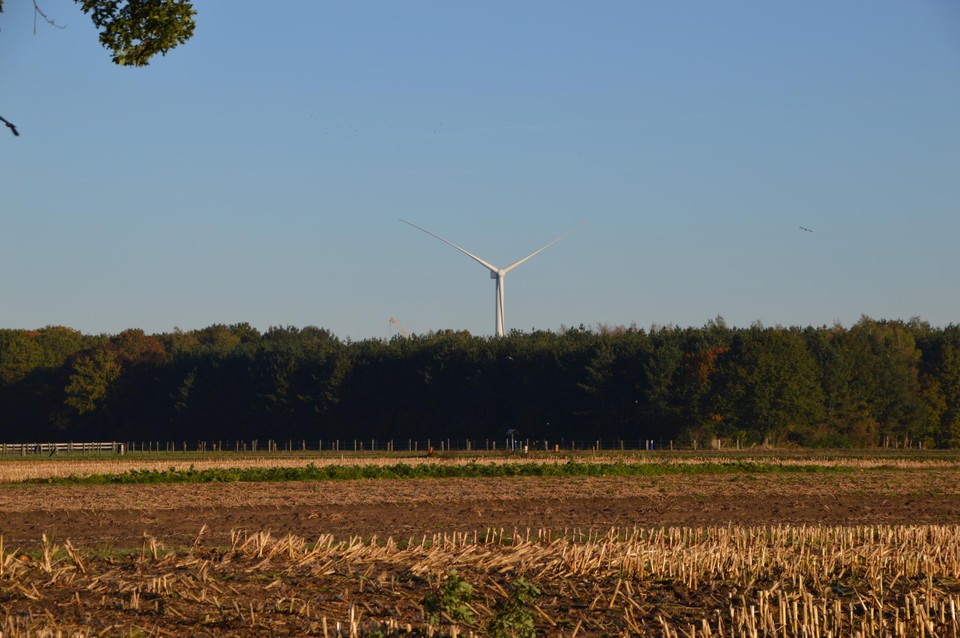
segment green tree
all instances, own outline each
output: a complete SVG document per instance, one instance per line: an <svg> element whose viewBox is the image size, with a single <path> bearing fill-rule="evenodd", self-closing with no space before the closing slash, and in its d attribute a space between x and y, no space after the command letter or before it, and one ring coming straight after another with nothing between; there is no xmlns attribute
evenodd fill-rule
<svg viewBox="0 0 960 638"><path fill-rule="evenodd" d="M799 330L778 328L768 329L756 325L747 330L739 332L734 338L730 352L721 359L721 393L717 397L718 413L724 416L725 434L758 442L763 440L803 442L812 426L822 417L823 396L816 365Z"/></svg>
<svg viewBox="0 0 960 638"><path fill-rule="evenodd" d="M7 384L23 378L42 365L44 356L41 345L36 338L36 332L21 330L4 329L0 331L0 383Z"/></svg>
<svg viewBox="0 0 960 638"><path fill-rule="evenodd" d="M38 369L49 370L59 368L71 357L89 345L90 340L77 331L59 326L49 326L39 330L12 330L0 329L0 382L9 382L26 376Z"/></svg>
<svg viewBox="0 0 960 638"><path fill-rule="evenodd" d="M924 402L919 375L921 356L914 337L915 327L900 321L880 321L864 317L843 336L844 347L852 368L851 386L856 394L865 397L873 417L877 422L880 436L902 441L928 437L936 428L933 412Z"/></svg>
<svg viewBox="0 0 960 638"><path fill-rule="evenodd" d="M36 339L43 352L43 367L50 369L59 368L74 355L88 346L91 340L78 331L70 328L59 326L48 326L36 331Z"/></svg>
<svg viewBox="0 0 960 638"><path fill-rule="evenodd" d="M955 447L960 445L960 326L951 325L942 330L933 330L923 324L918 332L914 331L918 346L922 353L920 380L924 401L927 405L935 424L932 433L933 443L939 447Z"/></svg>
<svg viewBox="0 0 960 638"><path fill-rule="evenodd" d="M241 349L254 349L259 345L260 335L258 331L247 323L242 323L229 325L215 324L195 332L194 335L198 343L198 351L216 353L221 355L228 354Z"/></svg>
<svg viewBox="0 0 960 638"><path fill-rule="evenodd" d="M838 324L832 327L810 328L805 331L808 348L817 363L824 400L823 419L803 444L814 446L839 447L872 447L878 444L878 424L863 386L856 381L861 372L858 368L857 360L848 348L847 330Z"/></svg>
<svg viewBox="0 0 960 638"><path fill-rule="evenodd" d="M688 426L692 424L683 416L691 416L691 420L698 420L694 415L681 415L682 406L678 405L678 375L684 356L676 330L661 329L650 334L652 346L641 355L641 379L639 383L641 394L639 407L641 423L646 427L651 424L659 432L668 434L670 439L676 435L681 424Z"/></svg>
<svg viewBox="0 0 960 638"><path fill-rule="evenodd" d="M673 420L672 407L669 396L677 361L669 357L670 352L660 344L656 352L652 351L650 340L645 332L636 328L602 326L599 334L577 335L573 350L579 355L570 359L584 361L576 384L582 419L589 420L591 427L601 430L608 437L635 442L642 440L670 437Z"/></svg>
<svg viewBox="0 0 960 638"><path fill-rule="evenodd" d="M157 336L163 346L164 350L173 357L182 356L188 356L199 348L199 342L196 331L185 332L176 327L172 333L164 333Z"/></svg>
<svg viewBox="0 0 960 638"><path fill-rule="evenodd" d="M943 409L940 413L939 426L935 435L936 444L943 447L960 445L960 345L948 343L943 346L943 352L934 379L935 386L943 398Z"/></svg>
<svg viewBox="0 0 960 638"><path fill-rule="evenodd" d="M121 375L121 366L117 361L114 353L105 348L98 348L87 354L79 356L73 364L71 373L65 389L66 395L65 403L76 410L79 414L83 414L94 411L107 396L112 386Z"/></svg>

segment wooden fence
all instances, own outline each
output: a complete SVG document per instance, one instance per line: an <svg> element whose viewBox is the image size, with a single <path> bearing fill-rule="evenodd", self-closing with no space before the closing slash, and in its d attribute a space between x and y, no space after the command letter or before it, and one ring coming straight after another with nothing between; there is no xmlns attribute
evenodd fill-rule
<svg viewBox="0 0 960 638"><path fill-rule="evenodd" d="M0 443L0 456L13 455L17 456L40 455L45 455L49 456L72 453L87 454L93 453L98 454L124 454L126 444L117 442L70 442L68 443Z"/></svg>

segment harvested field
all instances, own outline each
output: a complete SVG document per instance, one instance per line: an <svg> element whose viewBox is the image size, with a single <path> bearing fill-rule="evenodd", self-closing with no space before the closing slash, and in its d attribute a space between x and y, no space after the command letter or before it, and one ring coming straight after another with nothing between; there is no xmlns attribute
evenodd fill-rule
<svg viewBox="0 0 960 638"><path fill-rule="evenodd" d="M783 472L604 477L371 480L271 483L108 485L29 485L10 483L1 486L0 630L5 638L48 631L68 635L332 635L364 632L368 635L488 634L521 577L543 592L526 608L539 635L758 636L954 636L960 590L960 480L952 460L923 460L835 459L851 469L836 473ZM460 578L472 587L470 622L451 623L456 613L443 610L431 626L424 600Z"/></svg>
<svg viewBox="0 0 960 638"><path fill-rule="evenodd" d="M68 542L62 548L47 542L35 556L0 553L0 630L6 635L191 635L511 635L783 636L951 636L960 628L960 534L955 526L876 526L852 528L779 526L771 528L732 527L613 530L603 535L574 533L558 537L544 530L526 534L438 535L410 544L340 541L326 535L309 542L293 535L275 539L266 533L233 535L228 547L207 547L200 539L190 548L171 551L147 536L140 551L113 557L91 556Z"/></svg>
<svg viewBox="0 0 960 638"><path fill-rule="evenodd" d="M211 541L226 543L232 530L263 530L312 538L321 535L406 538L439 532L535 528L604 530L614 527L808 524L847 525L896 524L960 524L960 483L955 469L877 469L826 475L798 473L618 477L371 480L314 482L115 485L7 485L0 487L1 532L10 544L36 547L42 534L92 546L137 547L144 532L177 544L189 543L203 524Z"/></svg>

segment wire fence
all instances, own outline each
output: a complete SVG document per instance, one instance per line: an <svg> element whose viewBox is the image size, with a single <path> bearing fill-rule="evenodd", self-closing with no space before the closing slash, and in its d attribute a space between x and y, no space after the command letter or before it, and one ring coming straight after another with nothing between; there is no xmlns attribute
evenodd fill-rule
<svg viewBox="0 0 960 638"><path fill-rule="evenodd" d="M186 441L133 441L125 443L128 451L145 452L320 452L409 452L467 452L544 451L549 452L595 450L633 450L682 449L676 442L638 439L559 441L538 440L515 437L500 439L462 439L440 438L412 439L297 439Z"/></svg>
<svg viewBox="0 0 960 638"><path fill-rule="evenodd" d="M94 442L56 442L0 443L0 456L50 456L74 454L119 455L130 453L345 453L368 454L379 453L416 454L454 453L567 452L698 450L731 450L754 449L757 445L746 445L741 440L713 438L705 441L688 438L681 440L649 439L638 438L634 439L554 440L521 438L517 436L503 438L469 439L434 438L418 439L288 439L184 440L179 441L145 440ZM878 447L886 449L924 449L924 441L892 440L886 439Z"/></svg>

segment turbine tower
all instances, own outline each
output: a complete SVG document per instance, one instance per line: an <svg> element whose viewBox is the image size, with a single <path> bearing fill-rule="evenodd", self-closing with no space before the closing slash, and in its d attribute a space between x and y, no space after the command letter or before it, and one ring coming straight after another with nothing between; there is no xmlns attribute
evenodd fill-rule
<svg viewBox="0 0 960 638"><path fill-rule="evenodd" d="M530 259L573 232L573 229L551 241L539 249L504 268L499 268L471 253L461 247L426 229L400 218L400 221L436 238L471 258L488 269L491 278L496 280L496 335L501 338L504 334L504 280L507 273Z"/></svg>

